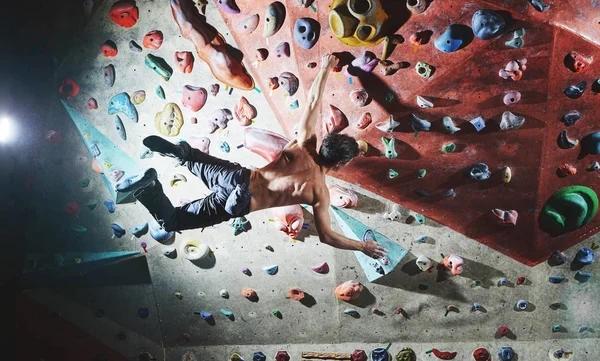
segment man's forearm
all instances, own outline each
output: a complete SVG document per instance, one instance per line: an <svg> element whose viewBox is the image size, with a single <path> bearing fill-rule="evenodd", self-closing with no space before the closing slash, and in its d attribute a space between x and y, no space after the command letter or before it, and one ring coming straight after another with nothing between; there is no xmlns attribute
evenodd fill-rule
<svg viewBox="0 0 600 361"><path fill-rule="evenodd" d="M322 242L339 249L349 250L364 251L364 243L359 241L353 240L338 233L333 232L330 236L324 236L320 237Z"/></svg>

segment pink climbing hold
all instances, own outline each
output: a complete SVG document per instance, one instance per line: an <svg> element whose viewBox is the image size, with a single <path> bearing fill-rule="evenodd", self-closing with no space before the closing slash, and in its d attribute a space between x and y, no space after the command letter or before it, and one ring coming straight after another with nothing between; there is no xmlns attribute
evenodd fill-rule
<svg viewBox="0 0 600 361"><path fill-rule="evenodd" d="M510 332L510 330L505 326L500 326L497 330L497 334L501 336L505 336L509 334Z"/></svg>
<svg viewBox="0 0 600 361"><path fill-rule="evenodd" d="M182 100L182 104L193 111L196 112L203 108L206 103L208 94L206 89L200 87L196 87L189 85L185 85L183 91Z"/></svg>
<svg viewBox="0 0 600 361"><path fill-rule="evenodd" d="M290 205L292 206L287 206L272 208L271 212L274 225L278 229L286 234L293 239L297 237L303 226L304 222L304 215L302 207L299 205Z"/></svg>
<svg viewBox="0 0 600 361"><path fill-rule="evenodd" d="M95 156L92 161L92 169L96 172L100 174L103 174L104 172L104 170L100 164L96 159Z"/></svg>
<svg viewBox="0 0 600 361"><path fill-rule="evenodd" d="M329 119L325 123L327 133L331 133L338 132L344 129L348 126L348 122L347 118L343 112L338 108L330 104L330 111L331 113Z"/></svg>
<svg viewBox="0 0 600 361"><path fill-rule="evenodd" d="M517 211L513 210L503 211L505 210L497 209L493 209L492 211L492 215L498 224L500 224L506 226L515 226L517 222L518 215Z"/></svg>
<svg viewBox="0 0 600 361"><path fill-rule="evenodd" d="M310 269L317 273L321 274L325 274L329 273L329 266L327 262L325 262L318 266L312 267Z"/></svg>
<svg viewBox="0 0 600 361"><path fill-rule="evenodd" d="M183 52L175 52L175 62L177 67L182 73L187 74L191 73L193 69L194 63L194 58L192 53L190 52L185 51Z"/></svg>
<svg viewBox="0 0 600 361"><path fill-rule="evenodd" d="M505 105L510 105L518 103L521 99L521 93L517 91L513 91L509 92L505 95L503 100Z"/></svg>
<svg viewBox="0 0 600 361"><path fill-rule="evenodd" d="M349 189L335 185L329 185L328 187L330 195L331 203L334 207L349 208L354 207L358 205L358 195L353 191Z"/></svg>
<svg viewBox="0 0 600 361"><path fill-rule="evenodd" d="M262 157L269 162L271 162L278 158L285 146L289 143L288 139L278 134L265 129L250 127L245 130L244 135L244 147L250 151Z"/></svg>
<svg viewBox="0 0 600 361"><path fill-rule="evenodd" d="M458 275L463 272L463 267L462 267L464 263L463 259L458 256L454 254L450 254L449 256L445 257L442 263L444 266L451 270L451 272L454 276Z"/></svg>
<svg viewBox="0 0 600 361"><path fill-rule="evenodd" d="M95 98L90 98L87 103L88 109L93 110L98 109L98 104Z"/></svg>
<svg viewBox="0 0 600 361"><path fill-rule="evenodd" d="M248 126L252 124L252 120L257 117L257 112L255 107L249 103L247 99L242 96L239 101L234 107L234 114L236 118L242 126Z"/></svg>
<svg viewBox="0 0 600 361"><path fill-rule="evenodd" d="M364 130L365 129L372 123L372 116L370 112L367 112L362 115L357 124L358 129Z"/></svg>
<svg viewBox="0 0 600 361"><path fill-rule="evenodd" d="M188 141L188 142L192 148L194 148L198 149L204 153L209 154L209 149L211 142L209 138L207 137L201 137L199 138L195 137L191 137Z"/></svg>

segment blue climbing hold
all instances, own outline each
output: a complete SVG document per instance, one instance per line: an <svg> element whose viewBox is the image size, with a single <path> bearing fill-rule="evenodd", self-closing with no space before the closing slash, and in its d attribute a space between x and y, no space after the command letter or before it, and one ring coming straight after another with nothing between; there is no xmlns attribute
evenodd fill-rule
<svg viewBox="0 0 600 361"><path fill-rule="evenodd" d="M311 18L301 18L296 21L294 28L294 37L297 43L303 48L307 50L311 49L315 45L319 38L320 32L320 24L315 20Z"/></svg>
<svg viewBox="0 0 600 361"><path fill-rule="evenodd" d="M90 183L90 180L86 178L85 179L81 179L80 182L79 181L81 187L84 188L88 187Z"/></svg>
<svg viewBox="0 0 600 361"><path fill-rule="evenodd" d="M127 93L123 92L112 97L109 102L108 114L113 115L118 113L122 113L132 121L138 123L138 113L133 103L131 102L130 97Z"/></svg>
<svg viewBox="0 0 600 361"><path fill-rule="evenodd" d="M513 351L512 347L506 346L505 347L501 347L498 354L501 360L504 361L511 361L514 359L515 355L514 350Z"/></svg>
<svg viewBox="0 0 600 361"><path fill-rule="evenodd" d="M483 9L484 10L479 10L473 15L472 20L472 27L474 35L478 38L482 40L489 40L499 35L505 26L505 20L497 13L491 10Z"/></svg>
<svg viewBox="0 0 600 361"><path fill-rule="evenodd" d="M144 319L149 317L149 309L147 308L139 308L137 312L137 313L140 318L144 318Z"/></svg>
<svg viewBox="0 0 600 361"><path fill-rule="evenodd" d="M166 231L157 224L154 221L150 226L150 234L152 238L161 243L164 243L168 241L174 236L174 232L168 232Z"/></svg>
<svg viewBox="0 0 600 361"><path fill-rule="evenodd" d="M127 140L127 136L125 128L121 119L117 114L115 122L115 127L120 138L125 141Z"/></svg>
<svg viewBox="0 0 600 361"><path fill-rule="evenodd" d="M104 200L104 204L110 214L115 213L116 209L116 205L115 205L114 201L110 200L106 200L105 202Z"/></svg>
<svg viewBox="0 0 600 361"><path fill-rule="evenodd" d="M592 276L592 274L590 273L584 273L578 270L575 276L575 280L576 280L582 283L587 282Z"/></svg>
<svg viewBox="0 0 600 361"><path fill-rule="evenodd" d="M222 141L219 143L219 147L221 151L225 153L229 153L230 151L230 147L228 143L224 141Z"/></svg>
<svg viewBox="0 0 600 361"><path fill-rule="evenodd" d="M376 348L372 350L372 352L371 357L373 361L389 361L390 357L388 351L384 348Z"/></svg>
<svg viewBox="0 0 600 361"><path fill-rule="evenodd" d="M139 238L144 235L148 233L149 229L148 223L144 223L135 227L132 229L132 233L135 237Z"/></svg>
<svg viewBox="0 0 600 361"><path fill-rule="evenodd" d="M204 320L207 320L213 318L213 315L211 313L203 311L202 312L201 310L200 315Z"/></svg>
<svg viewBox="0 0 600 361"><path fill-rule="evenodd" d="M266 361L266 356L261 352L255 352L253 356L253 357L252 361Z"/></svg>
<svg viewBox="0 0 600 361"><path fill-rule="evenodd" d="M355 316L359 315L359 313L356 309L350 308L345 310L344 309L344 314Z"/></svg>
<svg viewBox="0 0 600 361"><path fill-rule="evenodd" d="M579 159L582 159L589 154L596 155L600 154L600 131L593 133L589 134L582 138L580 145L581 147Z"/></svg>
<svg viewBox="0 0 600 361"><path fill-rule="evenodd" d="M583 265L587 265L592 264L595 258L595 256L594 252L590 249L586 248L581 248L577 253L575 257L575 261Z"/></svg>
<svg viewBox="0 0 600 361"><path fill-rule="evenodd" d="M278 270L278 266L277 265L273 265L273 266L263 268L263 270L266 274L270 275L274 275L277 274Z"/></svg>
<svg viewBox="0 0 600 361"><path fill-rule="evenodd" d="M565 281L566 281L566 277L558 276L550 276L549 278L549 282L552 283L556 284L561 283Z"/></svg>
<svg viewBox="0 0 600 361"><path fill-rule="evenodd" d="M125 235L126 232L122 227L115 223L111 224L111 226L113 232L113 238L115 237L120 238L124 235Z"/></svg>
<svg viewBox="0 0 600 361"><path fill-rule="evenodd" d="M228 317L228 318L233 316L233 312L227 310L221 309L220 312L227 317Z"/></svg>
<svg viewBox="0 0 600 361"><path fill-rule="evenodd" d="M518 300L516 304L516 308L519 310L527 310L529 305L528 301L524 300Z"/></svg>
<svg viewBox="0 0 600 361"><path fill-rule="evenodd" d="M444 33L434 40L434 46L439 50L443 52L448 53L453 52L459 50L468 35L468 32L472 32L469 28L463 25L453 24L448 27Z"/></svg>
<svg viewBox="0 0 600 361"><path fill-rule="evenodd" d="M499 286L505 286L507 283L508 282L506 278L500 278L499 282L498 283Z"/></svg>

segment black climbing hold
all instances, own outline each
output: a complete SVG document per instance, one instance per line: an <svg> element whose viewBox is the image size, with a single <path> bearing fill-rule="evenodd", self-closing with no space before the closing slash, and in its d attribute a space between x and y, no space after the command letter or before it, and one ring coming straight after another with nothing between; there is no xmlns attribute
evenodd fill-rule
<svg viewBox="0 0 600 361"><path fill-rule="evenodd" d="M564 115L563 117L563 121L567 126L571 126L575 125L576 122L581 119L581 114L577 111L570 111L570 112Z"/></svg>
<svg viewBox="0 0 600 361"><path fill-rule="evenodd" d="M575 85L573 85L567 88L564 92L566 96L572 99L577 99L581 97L584 93L585 90L587 86L587 81L583 81Z"/></svg>

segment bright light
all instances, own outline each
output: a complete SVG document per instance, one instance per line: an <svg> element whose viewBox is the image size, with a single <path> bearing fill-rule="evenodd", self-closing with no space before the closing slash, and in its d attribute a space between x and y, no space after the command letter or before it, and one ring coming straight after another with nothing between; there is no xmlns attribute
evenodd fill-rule
<svg viewBox="0 0 600 361"><path fill-rule="evenodd" d="M10 118L5 117L0 120L0 143L7 143L11 141L13 139L14 135L14 125Z"/></svg>

